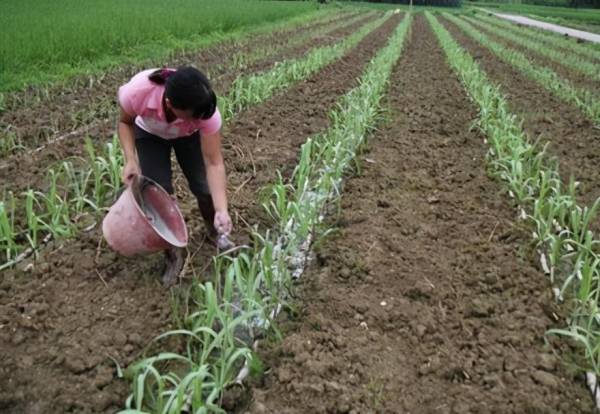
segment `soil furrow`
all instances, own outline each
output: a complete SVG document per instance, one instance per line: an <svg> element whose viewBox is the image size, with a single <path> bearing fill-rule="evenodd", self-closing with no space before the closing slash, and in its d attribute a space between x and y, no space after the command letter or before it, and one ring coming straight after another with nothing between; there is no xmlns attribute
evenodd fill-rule
<svg viewBox="0 0 600 414"><path fill-rule="evenodd" d="M497 183L486 176L485 147L480 136L469 128L478 114L445 61L445 57L422 15L415 16L410 42L393 75L390 94L391 123L370 140L371 149L360 175L347 181L343 194L341 215L335 223L340 233L318 250L314 264L303 279L299 314L285 322L283 343L261 345L268 372L263 383L255 385L253 405L242 413L474 413L590 413L594 411L588 394L544 344L544 332L554 324L551 294L545 276L530 264L523 249L529 233L513 223L515 213Z"/></svg>
<svg viewBox="0 0 600 414"><path fill-rule="evenodd" d="M115 365L111 357L124 367L135 359L151 338L170 327L169 295L159 284L157 275L161 267L161 256L157 255L142 259L123 259L99 244L100 234L97 230L82 234L77 240L47 247L30 271L10 270L1 274L0 293L0 406L6 413L65 412L81 413L98 412L109 413L120 407L129 391L127 382L115 378ZM306 81L274 97L269 101L242 114L231 123L225 136L228 144L225 151L230 187L230 210L239 230L245 221L249 224L262 224L265 219L260 207L259 193L261 188L275 177L277 167L289 173L296 162L298 147L310 135L324 130L328 124L328 112L339 97L357 84L357 80L366 63L384 44L399 21L400 16L394 16L368 36L343 58L329 65ZM180 201L192 238L189 248L191 253L197 253L188 268L187 278L195 274L204 276L213 250L201 241L202 223L197 209L186 191ZM185 186L178 171L177 188L180 194ZM242 234L237 234L239 242L247 238Z"/></svg>
<svg viewBox="0 0 600 414"><path fill-rule="evenodd" d="M563 181L568 182L571 175L582 184L579 189L579 200L585 204L590 205L600 196L600 172L597 167L600 163L600 130L575 106L564 102L511 66L503 62L487 49L469 37L451 22L440 20L452 35L477 61L490 80L501 85L502 91L506 94L511 111L524 120L524 130L532 140L541 140L542 144L549 143L548 150L549 154L557 158Z"/></svg>

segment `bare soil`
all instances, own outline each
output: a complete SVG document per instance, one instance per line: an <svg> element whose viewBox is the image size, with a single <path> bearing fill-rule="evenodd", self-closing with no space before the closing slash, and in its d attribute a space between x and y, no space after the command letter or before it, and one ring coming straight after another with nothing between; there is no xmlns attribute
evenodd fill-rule
<svg viewBox="0 0 600 414"><path fill-rule="evenodd" d="M349 180L344 189L341 214L336 220L339 233L318 250L315 263L301 279L297 313L283 322L283 342L260 344L268 372L262 382L254 385L252 406L238 412L291 414L300 413L515 413L593 413L591 400L579 377L564 367L544 341L545 330L556 325L556 313L545 276L531 264L526 246L529 232L515 221L515 212L499 184L486 176L485 147L481 135L468 129L478 114L445 61L444 55L422 15L416 15L408 47L392 75L390 96L391 122L371 139L371 151L364 156L360 175Z"/></svg>
<svg viewBox="0 0 600 414"><path fill-rule="evenodd" d="M501 90L506 96L512 112L524 119L523 128L533 142L539 140L542 145L548 143L547 152L556 158L563 179L566 184L571 176L581 183L579 190L579 201L590 206L600 195L600 171L597 167L600 163L600 130L575 106L564 102L511 66L505 63L469 37L451 22L441 20L452 35L477 61L481 67L492 81L501 85Z"/></svg>

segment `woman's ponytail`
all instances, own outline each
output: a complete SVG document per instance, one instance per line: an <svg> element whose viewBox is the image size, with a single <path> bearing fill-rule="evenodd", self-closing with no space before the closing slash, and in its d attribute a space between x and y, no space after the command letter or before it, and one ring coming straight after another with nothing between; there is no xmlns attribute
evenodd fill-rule
<svg viewBox="0 0 600 414"><path fill-rule="evenodd" d="M165 68L161 68L156 70L149 75L148 79L154 83L159 85L163 85L166 84L167 80L170 76L176 72L176 71L169 69Z"/></svg>

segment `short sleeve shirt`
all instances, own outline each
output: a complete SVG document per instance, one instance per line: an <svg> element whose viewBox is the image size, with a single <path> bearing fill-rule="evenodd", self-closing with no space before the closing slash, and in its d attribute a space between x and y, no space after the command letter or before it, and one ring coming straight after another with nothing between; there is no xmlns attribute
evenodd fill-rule
<svg viewBox="0 0 600 414"><path fill-rule="evenodd" d="M149 69L136 74L130 81L119 88L118 95L118 100L123 110L135 118L136 125L150 133L165 139L172 139L191 135L197 131L203 134L213 134L221 129L222 121L218 108L210 119L188 120L177 119L169 123L166 118L162 104L165 86L154 83L147 77L157 69Z"/></svg>

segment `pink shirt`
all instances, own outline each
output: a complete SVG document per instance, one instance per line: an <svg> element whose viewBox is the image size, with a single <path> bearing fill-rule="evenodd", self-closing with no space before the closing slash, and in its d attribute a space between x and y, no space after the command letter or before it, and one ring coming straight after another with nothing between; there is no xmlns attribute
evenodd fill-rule
<svg viewBox="0 0 600 414"><path fill-rule="evenodd" d="M218 108L210 119L185 121L179 118L168 124L163 108L162 101L165 86L156 84L148 79L149 75L157 69L149 69L136 74L130 81L119 88L118 95L119 102L125 112L136 117L135 122L139 127L152 134L167 139L171 139L190 135L198 130L202 134L213 134L221 128L222 121Z"/></svg>

